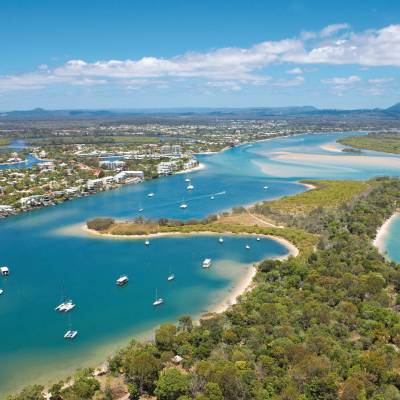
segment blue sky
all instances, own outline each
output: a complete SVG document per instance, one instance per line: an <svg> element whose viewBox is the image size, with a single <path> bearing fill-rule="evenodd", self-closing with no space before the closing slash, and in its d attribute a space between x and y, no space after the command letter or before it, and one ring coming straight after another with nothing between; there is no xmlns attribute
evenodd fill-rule
<svg viewBox="0 0 400 400"><path fill-rule="evenodd" d="M354 0L327 2L316 0L282 0L278 2L255 0L142 0L85 1L69 0L2 0L0 11L0 110L39 108L94 108L199 107L232 107L314 105L318 107L341 108L387 107L400 100L400 2L396 0Z"/></svg>

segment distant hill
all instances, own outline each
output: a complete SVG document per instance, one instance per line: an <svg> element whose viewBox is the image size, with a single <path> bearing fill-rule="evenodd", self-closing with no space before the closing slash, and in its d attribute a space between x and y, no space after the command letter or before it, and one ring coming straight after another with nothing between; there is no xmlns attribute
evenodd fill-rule
<svg viewBox="0 0 400 400"><path fill-rule="evenodd" d="M88 109L68 110L49 110L38 108L22 111L13 111L0 113L0 120L48 120L105 119L109 118L116 119L143 116L141 117L152 116L192 117L237 118L251 118L260 119L273 117L300 118L326 117L329 118L385 118L396 119L400 118L400 102L386 109L361 109L351 110L329 109L321 109L311 106L275 107L231 108L165 108L143 109L120 109L92 110Z"/></svg>

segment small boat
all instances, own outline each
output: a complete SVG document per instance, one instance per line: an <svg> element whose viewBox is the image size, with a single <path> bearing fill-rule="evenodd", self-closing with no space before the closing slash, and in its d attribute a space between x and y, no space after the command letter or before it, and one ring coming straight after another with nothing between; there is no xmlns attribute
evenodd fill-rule
<svg viewBox="0 0 400 400"><path fill-rule="evenodd" d="M255 239L258 241L260 241L260 238L258 237Z"/></svg>
<svg viewBox="0 0 400 400"><path fill-rule="evenodd" d="M9 276L10 272L9 273L9 268L7 266L3 266L1 267L0 268L0 272L2 276Z"/></svg>
<svg viewBox="0 0 400 400"><path fill-rule="evenodd" d="M224 240L221 236L219 239L219 243L221 243L221 245L224 241Z"/></svg>
<svg viewBox="0 0 400 400"><path fill-rule="evenodd" d="M215 197L213 196L212 195L210 199L213 200L214 200Z"/></svg>
<svg viewBox="0 0 400 400"><path fill-rule="evenodd" d="M76 305L71 301L73 300L69 300L65 302L63 302L56 307L55 310L55 311L64 312L68 312L75 308Z"/></svg>
<svg viewBox="0 0 400 400"><path fill-rule="evenodd" d="M175 279L175 275L174 274L170 274L167 279L169 281L171 281Z"/></svg>
<svg viewBox="0 0 400 400"><path fill-rule="evenodd" d="M128 283L129 279L128 276L124 275L120 277L116 280L116 284L119 286L123 286Z"/></svg>
<svg viewBox="0 0 400 400"><path fill-rule="evenodd" d="M187 182L191 182L191 179L190 178L186 178L185 181L185 182L189 183Z"/></svg>
<svg viewBox="0 0 400 400"><path fill-rule="evenodd" d="M162 298L158 298L157 289L156 291L156 295L154 303L153 301L153 306L157 306L161 305L164 301Z"/></svg>
<svg viewBox="0 0 400 400"><path fill-rule="evenodd" d="M0 294L1 296L4 292L4 290L2 289L0 289Z"/></svg>
<svg viewBox="0 0 400 400"><path fill-rule="evenodd" d="M149 192L147 196L149 197L153 197L155 195L152 191L150 194Z"/></svg>
<svg viewBox="0 0 400 400"><path fill-rule="evenodd" d="M149 246L150 245L150 241L148 240L146 240L145 243L146 246Z"/></svg>
<svg viewBox="0 0 400 400"><path fill-rule="evenodd" d="M266 189L264 190L268 189L268 186L264 186L263 189Z"/></svg>
<svg viewBox="0 0 400 400"><path fill-rule="evenodd" d="M207 258L203 260L202 267L205 268L210 268L212 261L210 258Z"/></svg>
<svg viewBox="0 0 400 400"><path fill-rule="evenodd" d="M244 247L248 250L250 250L250 246L248 245L247 245Z"/></svg>
<svg viewBox="0 0 400 400"><path fill-rule="evenodd" d="M193 190L194 188L195 187L191 184L187 186L187 190Z"/></svg>
<svg viewBox="0 0 400 400"><path fill-rule="evenodd" d="M182 203L180 206L181 209L185 209L189 206L185 203Z"/></svg>
<svg viewBox="0 0 400 400"><path fill-rule="evenodd" d="M79 331L73 330L69 330L65 333L64 338L67 339L71 339L71 340L75 338L77 336L78 332Z"/></svg>
<svg viewBox="0 0 400 400"><path fill-rule="evenodd" d="M142 208L141 208L137 211L142 212L145 210Z"/></svg>

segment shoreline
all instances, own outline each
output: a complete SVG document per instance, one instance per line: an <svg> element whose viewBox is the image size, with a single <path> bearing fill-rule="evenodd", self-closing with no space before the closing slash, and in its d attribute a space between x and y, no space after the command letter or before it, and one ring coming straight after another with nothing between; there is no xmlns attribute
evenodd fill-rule
<svg viewBox="0 0 400 400"><path fill-rule="evenodd" d="M116 235L109 233L102 233L88 228L86 224L79 225L79 229L90 236L107 239L126 240L137 240L153 238L174 237L179 236L183 237L190 236L219 236L223 235L228 236L254 236L267 238L276 241L288 249L288 256L292 256L296 257L299 253L299 249L291 242L281 237L272 235L249 233L244 232L242 233L233 233L228 231L222 232L205 231L181 232L162 232L145 234L123 235ZM78 235L79 232L75 231Z"/></svg>
<svg viewBox="0 0 400 400"><path fill-rule="evenodd" d="M206 165L203 163L199 163L197 166L187 169L175 172L175 175L182 174L190 173L192 172L201 170L206 169Z"/></svg>
<svg viewBox="0 0 400 400"><path fill-rule="evenodd" d="M397 211L389 217L377 231L377 233L375 239L373 240L373 244L378 250L382 255L385 255L385 241L389 232L390 227L392 223L396 217L400 216L400 212L398 211Z"/></svg>

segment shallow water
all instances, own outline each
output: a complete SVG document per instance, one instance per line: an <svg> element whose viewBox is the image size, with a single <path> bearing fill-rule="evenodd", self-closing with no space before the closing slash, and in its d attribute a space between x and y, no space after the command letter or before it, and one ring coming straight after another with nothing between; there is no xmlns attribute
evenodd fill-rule
<svg viewBox="0 0 400 400"><path fill-rule="evenodd" d="M195 189L191 192L186 190L185 175L177 175L135 185L127 185L118 189L75 200L53 207L42 209L0 221L0 264L8 264L12 274L8 279L0 278L0 286L6 291L0 299L0 395L38 379L45 382L83 365L101 360L116 347L126 343L129 337L149 330L163 321L173 321L183 314L197 315L221 300L227 292L246 272L249 264L264 258L286 254L286 249L275 241L265 240L253 244L250 253L243 249L249 238L226 238L224 245L219 245L215 237L164 238L151 241L151 247L145 248L143 241L123 240L111 240L63 234L64 229L97 216L112 216L118 218L127 218L141 215L148 218L166 217L188 219L199 218L237 206L305 191L304 186L297 183L297 179L316 178L365 179L378 175L399 175L400 171L388 156L373 152L351 155L324 150L321 146L333 143L340 134L316 134L276 139L238 147L219 154L197 156L207 168L189 174ZM77 302L77 308L71 313L73 329L79 329L79 336L71 343L66 343L62 336L69 322L65 315L56 314L52 309L60 302L62 286L66 296ZM114 282L119 275L129 273L131 280L125 288L117 288ZM156 287L165 299L165 304L157 310L152 307ZM302 160L278 159L276 152L303 154ZM215 263L209 271L204 271L200 264L204 257L212 257ZM170 285L166 280L170 267L177 277ZM185 211L178 207L183 200L190 206ZM307 161L308 155L331 155L328 161L326 157L310 157ZM335 156L340 158L340 164L335 161ZM146 196L154 191L155 197Z"/></svg>

